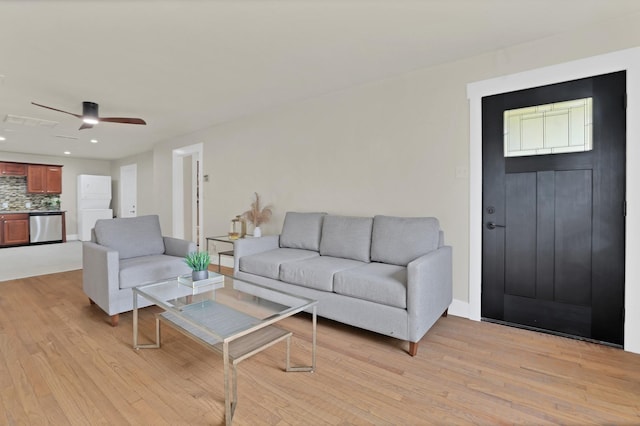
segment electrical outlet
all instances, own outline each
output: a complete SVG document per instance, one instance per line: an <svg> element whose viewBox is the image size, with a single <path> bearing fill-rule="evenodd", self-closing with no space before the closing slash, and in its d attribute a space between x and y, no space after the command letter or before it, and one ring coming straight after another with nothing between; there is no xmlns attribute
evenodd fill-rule
<svg viewBox="0 0 640 426"><path fill-rule="evenodd" d="M2 208L4 209L8 208L8 202L3 202L2 204Z"/></svg>

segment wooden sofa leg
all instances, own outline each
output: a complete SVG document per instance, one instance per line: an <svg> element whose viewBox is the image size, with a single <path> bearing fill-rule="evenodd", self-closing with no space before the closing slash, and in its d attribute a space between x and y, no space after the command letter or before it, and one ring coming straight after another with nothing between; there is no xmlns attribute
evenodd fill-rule
<svg viewBox="0 0 640 426"><path fill-rule="evenodd" d="M446 309L445 310L442 315L442 317L447 317L448 315L448 308Z"/></svg>
<svg viewBox="0 0 640 426"><path fill-rule="evenodd" d="M119 314L115 314L110 317L111 321L111 325L114 327L118 326L119 320Z"/></svg>
<svg viewBox="0 0 640 426"><path fill-rule="evenodd" d="M409 353L412 357L415 356L416 356L418 349L419 342L409 342Z"/></svg>

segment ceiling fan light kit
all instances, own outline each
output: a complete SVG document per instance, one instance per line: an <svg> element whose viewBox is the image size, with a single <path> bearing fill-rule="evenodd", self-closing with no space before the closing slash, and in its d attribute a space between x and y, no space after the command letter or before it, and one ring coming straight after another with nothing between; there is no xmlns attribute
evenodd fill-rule
<svg viewBox="0 0 640 426"><path fill-rule="evenodd" d="M100 122L107 122L129 124L146 125L146 122L140 118L116 117L99 117L98 110L99 107L97 103L87 101L83 101L83 115L73 113L55 108L33 102L30 102L34 105L44 108L64 113L82 119L83 123L79 129L79 130L91 128Z"/></svg>

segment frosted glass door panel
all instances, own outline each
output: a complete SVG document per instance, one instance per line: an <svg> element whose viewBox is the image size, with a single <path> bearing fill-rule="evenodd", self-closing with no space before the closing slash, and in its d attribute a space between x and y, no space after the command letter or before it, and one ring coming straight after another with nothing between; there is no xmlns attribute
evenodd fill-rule
<svg viewBox="0 0 640 426"><path fill-rule="evenodd" d="M504 111L504 157L510 157L553 154L588 151L592 149L592 98L584 98L575 100Z"/></svg>

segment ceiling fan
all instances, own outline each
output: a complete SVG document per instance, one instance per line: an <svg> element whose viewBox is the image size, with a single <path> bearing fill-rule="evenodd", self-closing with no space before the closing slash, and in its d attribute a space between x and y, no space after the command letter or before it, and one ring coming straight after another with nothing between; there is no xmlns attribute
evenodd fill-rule
<svg viewBox="0 0 640 426"><path fill-rule="evenodd" d="M34 105L56 111L68 114L83 120L83 123L79 129L79 130L91 128L100 122L108 122L130 124L146 125L146 122L142 119L138 118L116 117L99 117L98 112L98 104L93 102L85 101L83 103L83 111L82 115L69 112L55 108L33 102L30 102Z"/></svg>

